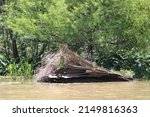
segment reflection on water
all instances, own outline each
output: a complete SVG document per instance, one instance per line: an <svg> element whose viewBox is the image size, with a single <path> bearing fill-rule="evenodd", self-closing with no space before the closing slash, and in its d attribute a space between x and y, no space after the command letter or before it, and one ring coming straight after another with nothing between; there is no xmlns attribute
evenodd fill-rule
<svg viewBox="0 0 150 117"><path fill-rule="evenodd" d="M14 83L0 82L0 99L55 99L99 99L97 100L102 99L150 99L150 82L138 81L134 81L132 82L115 82L95 83L89 83L61 84L54 84L44 83L40 84L34 83L25 83L27 84Z"/></svg>

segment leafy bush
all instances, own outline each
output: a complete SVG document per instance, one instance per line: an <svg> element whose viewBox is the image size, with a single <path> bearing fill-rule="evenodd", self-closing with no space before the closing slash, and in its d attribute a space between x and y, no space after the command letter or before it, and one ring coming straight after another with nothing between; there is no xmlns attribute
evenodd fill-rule
<svg viewBox="0 0 150 117"><path fill-rule="evenodd" d="M106 68L110 69L119 70L124 69L131 70L135 73L134 77L139 79L143 78L150 79L150 56L148 55L143 55L139 53L127 53L119 51L112 51L108 53L101 53L101 55L98 55L98 56L96 60L97 64L105 67Z"/></svg>
<svg viewBox="0 0 150 117"><path fill-rule="evenodd" d="M32 67L31 63L30 65L27 61L22 61L16 64L14 63L9 63L8 67L7 68L8 72L8 76L9 74L13 80L18 80L16 79L21 77L23 79L27 79L32 78L33 72Z"/></svg>
<svg viewBox="0 0 150 117"><path fill-rule="evenodd" d="M8 62L7 61L0 58L0 75L3 75L7 73L7 68L6 70Z"/></svg>

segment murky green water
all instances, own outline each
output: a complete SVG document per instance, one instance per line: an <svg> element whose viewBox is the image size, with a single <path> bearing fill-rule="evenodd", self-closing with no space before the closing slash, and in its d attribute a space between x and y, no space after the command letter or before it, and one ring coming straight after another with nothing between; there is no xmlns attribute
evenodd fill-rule
<svg viewBox="0 0 150 117"><path fill-rule="evenodd" d="M52 100L59 99L106 99L150 99L150 82L144 81L134 81L132 82L114 82L94 83L84 83L64 84L54 84L44 83L40 84L36 83L26 83L22 84L20 83L0 82L0 99L54 99Z"/></svg>

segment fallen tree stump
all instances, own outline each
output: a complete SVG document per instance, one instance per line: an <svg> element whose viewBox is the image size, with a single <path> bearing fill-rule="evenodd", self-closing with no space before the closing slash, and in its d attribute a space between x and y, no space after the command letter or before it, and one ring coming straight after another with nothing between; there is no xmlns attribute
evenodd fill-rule
<svg viewBox="0 0 150 117"><path fill-rule="evenodd" d="M100 82L125 81L129 81L134 79L130 78L127 78L118 74L113 73L101 67L96 66L96 65L91 62L84 59L82 57L75 53L70 50L66 45L62 45L62 46L55 54L49 55L46 56L46 61L45 66L41 67L36 75L37 81L39 82L43 82L60 83L64 83L83 82Z"/></svg>

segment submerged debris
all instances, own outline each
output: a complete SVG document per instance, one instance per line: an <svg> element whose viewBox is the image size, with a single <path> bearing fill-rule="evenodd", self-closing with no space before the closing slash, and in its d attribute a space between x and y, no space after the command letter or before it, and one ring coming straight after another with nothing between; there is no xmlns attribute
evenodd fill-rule
<svg viewBox="0 0 150 117"><path fill-rule="evenodd" d="M45 62L45 66L41 67L36 75L37 81L40 82L63 82L61 83L70 82L94 82L111 81L128 81L133 79L131 78L126 78L118 74L112 73L109 71L101 67L99 67L91 62L86 60L77 54L68 49L67 45L62 45L59 50L55 53L53 54L47 55Z"/></svg>

